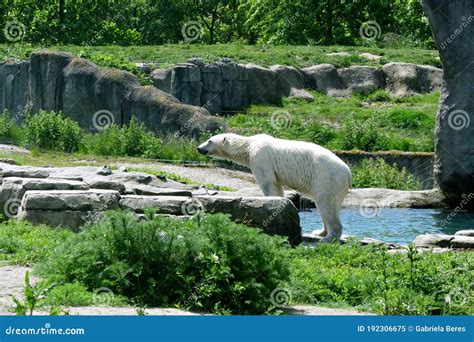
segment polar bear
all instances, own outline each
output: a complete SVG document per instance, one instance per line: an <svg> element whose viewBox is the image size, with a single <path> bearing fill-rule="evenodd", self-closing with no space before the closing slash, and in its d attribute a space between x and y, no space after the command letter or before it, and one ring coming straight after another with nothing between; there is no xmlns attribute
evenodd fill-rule
<svg viewBox="0 0 474 342"><path fill-rule="evenodd" d="M260 188L265 196L284 196L283 185L298 191L315 202L323 220L323 229L317 234L325 238L321 241L328 242L340 239L342 232L342 225L340 221L340 209L344 198L351 187L352 177L349 167L343 161L330 151L318 145L306 142L279 139L263 134L246 137L230 133L214 135L196 149L202 154L228 160L249 168L254 176Z"/></svg>

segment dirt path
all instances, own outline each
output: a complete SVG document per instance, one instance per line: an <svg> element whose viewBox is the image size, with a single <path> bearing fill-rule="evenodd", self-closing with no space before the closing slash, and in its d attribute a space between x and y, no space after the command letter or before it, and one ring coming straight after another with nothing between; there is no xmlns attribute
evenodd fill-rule
<svg viewBox="0 0 474 342"><path fill-rule="evenodd" d="M11 310L13 302L13 297L22 298L24 283L24 279L26 271L31 271L29 267L11 266L2 266L0 269L0 315L13 315ZM137 315L137 309L133 307L117 307L92 306L88 307L71 307L63 309L70 315ZM287 312L291 315L362 315L366 314L355 311L346 309L326 308L322 307L307 305L290 306ZM149 308L144 312L148 315L157 315L161 316L172 315L197 315L197 313L171 308ZM34 314L43 315L48 315L47 311L39 310ZM34 277L30 277L32 282L38 280Z"/></svg>

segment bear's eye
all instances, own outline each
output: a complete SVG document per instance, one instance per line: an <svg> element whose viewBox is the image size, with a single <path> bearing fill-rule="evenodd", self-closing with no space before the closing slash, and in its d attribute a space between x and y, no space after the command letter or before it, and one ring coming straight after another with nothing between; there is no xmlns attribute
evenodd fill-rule
<svg viewBox="0 0 474 342"><path fill-rule="evenodd" d="M209 140L209 143L212 144L214 142L211 140Z"/></svg>

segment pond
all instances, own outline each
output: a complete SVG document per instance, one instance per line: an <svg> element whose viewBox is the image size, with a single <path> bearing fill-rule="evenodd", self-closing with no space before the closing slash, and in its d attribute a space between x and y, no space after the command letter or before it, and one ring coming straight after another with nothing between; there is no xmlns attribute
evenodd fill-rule
<svg viewBox="0 0 474 342"><path fill-rule="evenodd" d="M360 238L369 237L392 243L407 244L413 241L416 236L421 234L436 233L447 234L451 235L460 230L474 228L474 212L459 212L450 220L446 219L451 212L450 210L436 209L384 208L379 209L369 215L362 216L358 208L343 208L341 211L341 218L344 228L343 234L356 236ZM320 216L316 209L300 212L301 225L303 232L310 232L314 230L318 230L322 228L322 221Z"/></svg>

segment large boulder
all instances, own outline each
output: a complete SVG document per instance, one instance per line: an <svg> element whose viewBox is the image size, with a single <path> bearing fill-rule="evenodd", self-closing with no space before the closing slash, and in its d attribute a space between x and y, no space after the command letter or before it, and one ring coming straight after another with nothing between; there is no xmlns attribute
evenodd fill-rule
<svg viewBox="0 0 474 342"><path fill-rule="evenodd" d="M291 88L301 89L305 88L305 78L303 74L300 70L296 68L291 66L278 65L274 65L268 68L276 73L281 96L289 96Z"/></svg>
<svg viewBox="0 0 474 342"><path fill-rule="evenodd" d="M474 126L474 96L472 96L474 81L474 69L470 64L474 59L474 48L472 44L472 38L474 31L471 14L474 10L474 1L451 1L423 0L422 4L429 21L435 43L438 48L443 69L443 76L444 80L442 88L435 132L435 164L434 173L437 184L448 197L452 206L456 206L463 202L463 194L470 194L474 192L474 157L473 148ZM474 200L463 204L463 209L474 206Z"/></svg>
<svg viewBox="0 0 474 342"><path fill-rule="evenodd" d="M120 202L120 206L125 209L134 211L138 213L142 213L148 208L155 208L158 213L172 215L193 215L196 211L203 210L213 213L219 212L229 214L234 221L244 223L261 229L267 233L280 235L288 237L291 244L296 245L301 242L301 229L299 223L299 218L297 210L290 200L278 197L251 197L229 196L198 196L191 198L172 196L134 196L122 196Z"/></svg>
<svg viewBox="0 0 474 342"><path fill-rule="evenodd" d="M451 246L451 242L454 238L455 237L451 235L437 234L425 234L423 235L418 235L413 242L413 244L417 247L422 247L426 248L435 247L449 247Z"/></svg>
<svg viewBox="0 0 474 342"><path fill-rule="evenodd" d="M443 80L443 73L442 69L427 65L418 65L418 76L420 83L422 92L428 93L434 91L438 91L441 89Z"/></svg>
<svg viewBox="0 0 474 342"><path fill-rule="evenodd" d="M337 71L344 87L350 90L351 93L358 93L367 94L384 87L384 79L379 69L373 67L363 66L353 66L346 68L342 68Z"/></svg>
<svg viewBox="0 0 474 342"><path fill-rule="evenodd" d="M280 87L276 71L253 64L247 64L246 66L248 77L248 91L249 103L262 104L277 104L281 102L281 98Z"/></svg>
<svg viewBox="0 0 474 342"><path fill-rule="evenodd" d="M168 68L169 69L156 69L151 72L150 77L152 81L154 86L163 91L167 93L171 93L171 83L172 69Z"/></svg>
<svg viewBox="0 0 474 342"><path fill-rule="evenodd" d="M0 112L7 109L16 122L20 122L22 118L19 114L28 109L28 88L29 66L29 61L16 62L8 61L0 64Z"/></svg>
<svg viewBox="0 0 474 342"><path fill-rule="evenodd" d="M179 64L173 68L171 78L171 94L183 103L198 106L201 104L200 100L202 89L201 75L200 68L194 64L186 63Z"/></svg>
<svg viewBox="0 0 474 342"><path fill-rule="evenodd" d="M29 76L29 96L32 106L32 110L35 112L41 109L53 111L59 111L63 110L63 105L64 97L63 90L65 82L63 73L67 67L70 67L70 63L74 58L72 54L63 52L38 51L32 54L30 59ZM83 100L78 96L79 101Z"/></svg>
<svg viewBox="0 0 474 342"><path fill-rule="evenodd" d="M225 111L236 111L245 109L249 105L248 86L248 72L245 66L233 63L218 62L217 64L222 72L223 86L221 93L221 97L222 109Z"/></svg>
<svg viewBox="0 0 474 342"><path fill-rule="evenodd" d="M400 97L418 94L422 92L421 84L418 78L418 69L416 64L407 63L391 62L393 63L388 63L383 66L382 69L385 75L386 79L387 88L391 93L394 96Z"/></svg>
<svg viewBox="0 0 474 342"><path fill-rule="evenodd" d="M133 90L137 88L141 88L138 79L132 74L128 72L109 68L100 68L90 61L80 58L74 58L64 71L64 92L61 87L58 91L62 93L62 100L63 104L62 109L68 116L76 121L83 127L89 130L94 131L100 130L112 124L123 124L129 121L129 114L124 107L124 101L127 95Z"/></svg>
<svg viewBox="0 0 474 342"><path fill-rule="evenodd" d="M343 89L343 85L335 66L331 64L320 64L316 65L302 69L302 71L306 77L306 81L310 88L314 89L327 94L336 92Z"/></svg>

